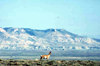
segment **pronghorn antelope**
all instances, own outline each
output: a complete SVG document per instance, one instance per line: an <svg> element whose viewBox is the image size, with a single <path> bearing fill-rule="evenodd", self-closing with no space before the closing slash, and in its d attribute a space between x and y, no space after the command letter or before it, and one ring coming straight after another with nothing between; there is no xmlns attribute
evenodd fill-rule
<svg viewBox="0 0 100 66"><path fill-rule="evenodd" d="M40 60L43 59L49 59L49 58L51 54L51 50L48 55L42 55L40 56Z"/></svg>

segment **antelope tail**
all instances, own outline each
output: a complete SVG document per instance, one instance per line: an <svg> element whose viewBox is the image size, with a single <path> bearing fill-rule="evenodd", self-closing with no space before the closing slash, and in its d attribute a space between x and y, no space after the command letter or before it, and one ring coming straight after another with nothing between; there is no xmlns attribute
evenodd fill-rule
<svg viewBox="0 0 100 66"><path fill-rule="evenodd" d="M42 59L41 55L40 57L40 61Z"/></svg>

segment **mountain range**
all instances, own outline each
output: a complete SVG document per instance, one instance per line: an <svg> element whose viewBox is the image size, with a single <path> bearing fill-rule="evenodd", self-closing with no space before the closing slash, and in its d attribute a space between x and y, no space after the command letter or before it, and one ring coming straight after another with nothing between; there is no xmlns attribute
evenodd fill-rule
<svg viewBox="0 0 100 66"><path fill-rule="evenodd" d="M85 50L94 49L100 49L100 41L98 41L98 40L83 36L80 36L76 34L69 32L63 29L53 29L39 30L27 28L16 28L8 27L6 28L0 28L0 50L67 50L71 49L78 50L82 50L87 49Z"/></svg>

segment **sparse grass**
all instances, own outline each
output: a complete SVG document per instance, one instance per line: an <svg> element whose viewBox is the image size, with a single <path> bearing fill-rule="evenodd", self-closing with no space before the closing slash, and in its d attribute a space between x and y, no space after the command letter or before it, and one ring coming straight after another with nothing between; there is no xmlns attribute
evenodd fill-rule
<svg viewBox="0 0 100 66"><path fill-rule="evenodd" d="M0 59L0 66L100 66L100 61L94 61L86 60L88 61L78 60L68 60L70 61L66 60L40 60L42 61L38 60L16 60L10 59L6 60Z"/></svg>

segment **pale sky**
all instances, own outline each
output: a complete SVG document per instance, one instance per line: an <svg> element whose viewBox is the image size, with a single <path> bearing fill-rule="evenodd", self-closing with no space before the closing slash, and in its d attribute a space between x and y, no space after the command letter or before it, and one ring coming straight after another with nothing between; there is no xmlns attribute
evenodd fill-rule
<svg viewBox="0 0 100 66"><path fill-rule="evenodd" d="M51 28L58 29L64 29L68 31L76 34L89 36L91 37L95 37L99 38L100 34L100 0L0 0L0 27L7 27L24 28L41 29L47 29Z"/></svg>

